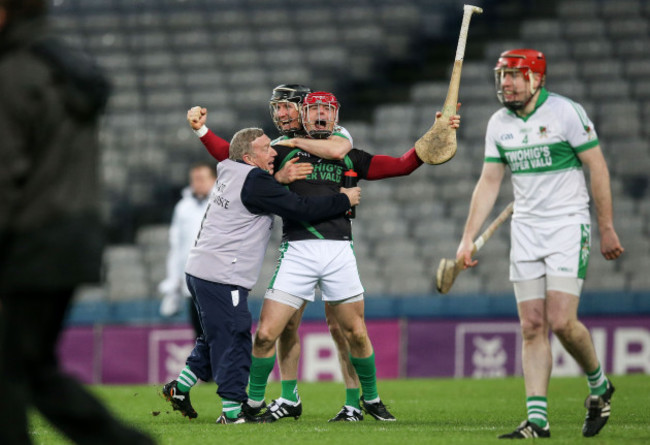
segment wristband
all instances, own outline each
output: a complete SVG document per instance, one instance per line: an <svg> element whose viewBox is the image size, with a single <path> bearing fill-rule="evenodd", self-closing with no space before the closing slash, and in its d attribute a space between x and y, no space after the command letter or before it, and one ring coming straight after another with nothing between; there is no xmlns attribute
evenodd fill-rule
<svg viewBox="0 0 650 445"><path fill-rule="evenodd" d="M193 132L200 138L201 138L206 135L209 129L208 128L206 125L203 125L202 127L197 130L192 129Z"/></svg>

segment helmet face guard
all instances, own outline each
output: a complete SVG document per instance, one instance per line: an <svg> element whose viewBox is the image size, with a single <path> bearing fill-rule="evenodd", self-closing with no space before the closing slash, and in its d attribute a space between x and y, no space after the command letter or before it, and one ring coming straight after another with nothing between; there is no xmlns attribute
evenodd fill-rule
<svg viewBox="0 0 650 445"><path fill-rule="evenodd" d="M505 107L512 111L520 110L526 106L545 81L546 65L544 54L538 51L527 49L517 49L503 52L500 56L494 69L496 94L499 100ZM528 86L525 97L516 100L510 99L509 101L504 93L503 84L506 76L510 76L516 80L521 75ZM540 76L540 81L537 87L534 86L534 78L536 74ZM514 90L514 96L522 92Z"/></svg>
<svg viewBox="0 0 650 445"><path fill-rule="evenodd" d="M282 84L273 89L272 96L269 102L269 111L272 119L279 133L290 138L301 135L305 135L302 123L300 119L300 106L305 96L312 91L308 87L297 84Z"/></svg>
<svg viewBox="0 0 650 445"><path fill-rule="evenodd" d="M329 137L333 132L338 122L339 103L333 94L326 92L314 92L307 95L303 102L301 110L301 115L303 126L308 136L315 139L324 139Z"/></svg>

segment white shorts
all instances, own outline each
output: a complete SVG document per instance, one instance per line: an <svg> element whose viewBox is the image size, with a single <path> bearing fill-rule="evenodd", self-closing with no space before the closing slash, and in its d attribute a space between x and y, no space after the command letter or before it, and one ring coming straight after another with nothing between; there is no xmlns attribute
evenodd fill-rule
<svg viewBox="0 0 650 445"><path fill-rule="evenodd" d="M268 289L279 290L308 301L314 301L316 285L320 287L322 294L322 300L333 302L345 300L363 293L363 287L361 283L351 242L335 240L301 240L281 243L280 254L275 272Z"/></svg>
<svg viewBox="0 0 650 445"><path fill-rule="evenodd" d="M531 280L546 276L564 277L585 279L590 252L591 241L589 224L573 224L557 227L535 227L512 220L511 228L510 281L517 282Z"/></svg>
<svg viewBox="0 0 650 445"><path fill-rule="evenodd" d="M515 296L518 303L536 299L546 299L546 291L558 291L579 297L580 296L584 280L579 278L550 276L542 277L533 280L519 281L513 283Z"/></svg>

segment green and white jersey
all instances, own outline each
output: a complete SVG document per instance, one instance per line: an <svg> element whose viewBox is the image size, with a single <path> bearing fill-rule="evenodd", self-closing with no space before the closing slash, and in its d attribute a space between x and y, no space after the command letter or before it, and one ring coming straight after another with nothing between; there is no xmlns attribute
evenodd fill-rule
<svg viewBox="0 0 650 445"><path fill-rule="evenodd" d="M524 119L503 107L491 117L486 131L485 162L499 162L507 165L511 168L515 203L513 218L525 223L539 225L554 225L558 222L590 224L589 197L581 161L576 154L599 145L595 130L583 107L567 98L542 89L535 110Z"/></svg>

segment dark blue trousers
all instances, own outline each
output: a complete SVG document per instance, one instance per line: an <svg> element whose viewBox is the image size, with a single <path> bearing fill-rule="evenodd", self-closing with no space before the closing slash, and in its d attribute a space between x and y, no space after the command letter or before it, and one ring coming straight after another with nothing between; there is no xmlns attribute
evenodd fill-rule
<svg viewBox="0 0 650 445"><path fill-rule="evenodd" d="M243 287L211 282L186 274L186 281L199 315L203 334L197 338L195 346L186 363L198 378L205 381L213 380L218 386L217 393L222 399L237 401L247 400L246 388L248 383L251 363L252 341L251 331L252 319L247 302L248 290Z"/></svg>

